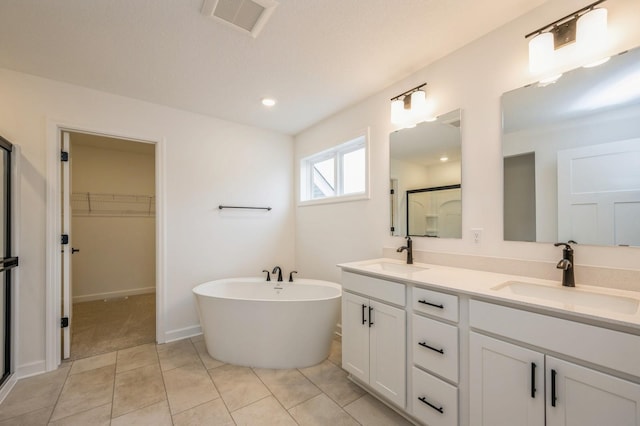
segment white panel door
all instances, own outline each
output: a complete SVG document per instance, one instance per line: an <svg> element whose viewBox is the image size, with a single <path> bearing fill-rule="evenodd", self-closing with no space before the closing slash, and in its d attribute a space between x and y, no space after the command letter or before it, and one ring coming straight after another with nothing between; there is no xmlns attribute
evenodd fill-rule
<svg viewBox="0 0 640 426"><path fill-rule="evenodd" d="M369 313L369 299L347 292L343 292L342 297L342 367L354 376L366 383L369 383L369 327L368 323Z"/></svg>
<svg viewBox="0 0 640 426"><path fill-rule="evenodd" d="M616 245L640 245L640 227L635 219L640 211L640 139L627 140L559 151L557 156L558 162L558 241L567 241L571 238L581 244Z"/></svg>
<svg viewBox="0 0 640 426"><path fill-rule="evenodd" d="M373 388L400 407L405 407L406 397L406 311L378 302L370 301L371 310L370 315L370 378L369 383Z"/></svg>
<svg viewBox="0 0 640 426"><path fill-rule="evenodd" d="M544 412L544 355L540 353L476 333L470 332L470 417L472 426L545 426Z"/></svg>
<svg viewBox="0 0 640 426"><path fill-rule="evenodd" d="M640 385L561 360L547 356L547 426L640 426Z"/></svg>

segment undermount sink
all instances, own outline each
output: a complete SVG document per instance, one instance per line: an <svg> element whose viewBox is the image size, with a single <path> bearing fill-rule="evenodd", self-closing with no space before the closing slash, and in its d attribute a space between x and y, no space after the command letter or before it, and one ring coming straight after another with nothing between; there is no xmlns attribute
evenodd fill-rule
<svg viewBox="0 0 640 426"><path fill-rule="evenodd" d="M380 271L394 273L410 273L422 271L429 269L427 268L410 264L403 264L388 262L378 262L365 265L362 265L362 269L363 268L374 271Z"/></svg>
<svg viewBox="0 0 640 426"><path fill-rule="evenodd" d="M577 288L564 287L516 281L508 281L504 283L492 288L492 290L505 294L506 293L540 299L563 304L570 307L583 307L607 311L620 314L633 314L637 313L640 302L640 300L630 297L606 294L594 292Z"/></svg>

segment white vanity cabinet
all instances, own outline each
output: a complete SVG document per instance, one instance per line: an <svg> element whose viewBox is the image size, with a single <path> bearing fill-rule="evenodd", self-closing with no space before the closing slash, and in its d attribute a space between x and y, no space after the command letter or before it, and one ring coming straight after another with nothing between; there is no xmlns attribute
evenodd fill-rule
<svg viewBox="0 0 640 426"><path fill-rule="evenodd" d="M551 356L545 352L559 353L591 364L595 363L623 374L637 375L637 368L630 364L630 369L616 362L619 350L630 349L623 355L640 363L640 358L634 357L640 350L640 337L607 329L477 301L470 301L470 324L472 328L503 336L507 339L524 341L541 349L537 351L472 331L470 335L470 417L472 426L505 426L509 425L540 426L558 426L569 425L592 426L612 425L621 426L640 426L640 385L597 370ZM611 351L617 342L623 346Z"/></svg>
<svg viewBox="0 0 640 426"><path fill-rule="evenodd" d="M392 305L405 306L405 287L401 284L357 274L343 272L342 319L342 367L359 380L401 408L405 408L406 398L406 313L404 309Z"/></svg>

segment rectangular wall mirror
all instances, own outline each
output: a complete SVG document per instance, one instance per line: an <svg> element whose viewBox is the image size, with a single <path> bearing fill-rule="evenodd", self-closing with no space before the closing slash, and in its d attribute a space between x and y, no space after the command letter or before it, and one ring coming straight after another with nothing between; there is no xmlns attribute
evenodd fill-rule
<svg viewBox="0 0 640 426"><path fill-rule="evenodd" d="M461 114L459 109L440 116L434 121L421 123L414 127L395 131L390 136L390 200L391 234L397 236L416 236L446 238L462 238L461 155Z"/></svg>
<svg viewBox="0 0 640 426"><path fill-rule="evenodd" d="M506 93L502 97L503 120L504 192L504 240L550 242L574 240L581 244L599 245L640 246L640 130L640 47L612 57L608 62L593 68L579 68L565 74L553 84L542 86L534 84Z"/></svg>

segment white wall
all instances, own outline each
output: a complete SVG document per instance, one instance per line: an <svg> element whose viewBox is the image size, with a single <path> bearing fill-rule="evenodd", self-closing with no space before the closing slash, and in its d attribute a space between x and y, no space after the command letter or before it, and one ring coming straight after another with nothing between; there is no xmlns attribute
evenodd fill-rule
<svg viewBox="0 0 640 426"><path fill-rule="evenodd" d="M155 213L144 216L135 216L117 209L138 207L94 201L92 214L81 209L89 206L84 203L72 203L73 214L71 224L71 242L73 247L81 250L72 256L72 297L74 303L92 300L154 292L156 283L155 266ZM129 141L131 149L126 151L126 145L114 144L114 139L102 138L98 141L104 146L86 145L82 143L88 135L72 133L71 140L72 193L82 193L155 196L155 162L154 145ZM146 202L139 206L145 208L149 206Z"/></svg>
<svg viewBox="0 0 640 426"><path fill-rule="evenodd" d="M47 175L47 129L52 121L96 132L161 142L165 161L159 167L165 190L158 210L165 215L165 258L159 261L165 275L163 317L166 334L160 340L177 338L198 330L198 321L191 289L199 283L222 277L259 275L261 270L278 264L286 270L293 268L294 248L293 222L292 137L122 97L0 69L0 134L22 147L20 258L20 276L18 314L19 325L16 362L19 370L35 372L44 369L45 349L45 239ZM267 213L219 212L218 204L268 205L274 209Z"/></svg>
<svg viewBox="0 0 640 426"><path fill-rule="evenodd" d="M436 102L436 114L462 108L462 129L463 240L415 239L414 248L420 250L549 261L560 259L561 253L550 244L541 244L503 241L502 153L500 100L501 94L529 83L527 42L524 35L586 5L588 1L565 0L550 2L440 60L373 96L297 135L296 140L296 159L316 152L340 141L340 134L370 125L371 149L371 200L357 202L297 208L297 267L303 270L312 270L317 278L340 280L336 263L381 256L383 247L399 247L402 243L401 238L389 236L389 190L388 140L392 127L389 120L390 98L423 82L428 82L427 95ZM636 0L609 0L604 4L608 9L612 52L617 52L640 45L640 28L637 24L640 13L640 3ZM617 268L638 269L638 248L580 247L576 252L576 263ZM482 244L473 244L470 228L483 228ZM328 222L333 226L317 226Z"/></svg>

